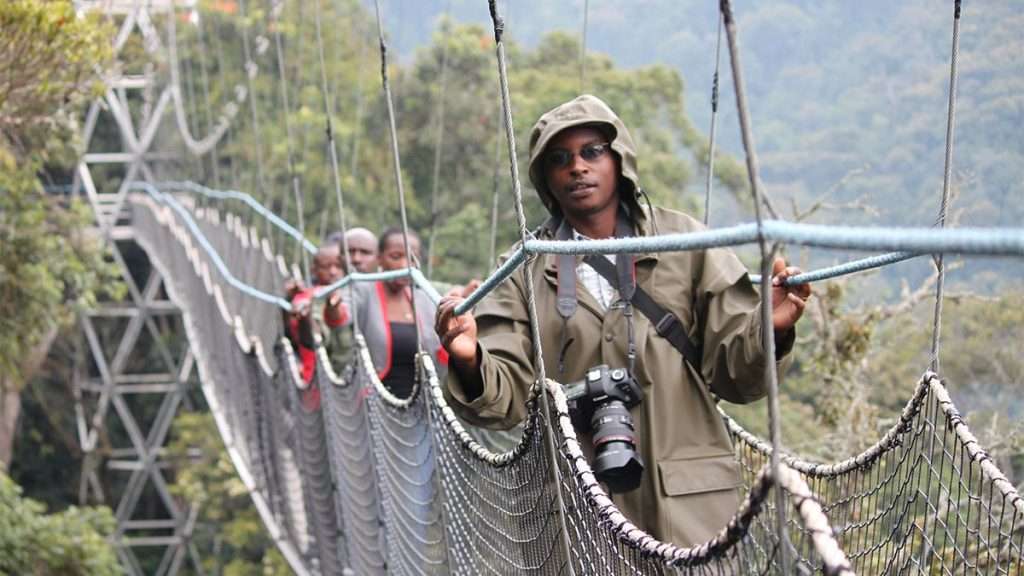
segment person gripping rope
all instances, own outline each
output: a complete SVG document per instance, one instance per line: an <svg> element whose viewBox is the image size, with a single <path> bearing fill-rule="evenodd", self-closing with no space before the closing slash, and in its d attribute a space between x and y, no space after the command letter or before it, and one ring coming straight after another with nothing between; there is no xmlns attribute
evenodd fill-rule
<svg viewBox="0 0 1024 576"><path fill-rule="evenodd" d="M428 328L437 308L426 292L416 287L407 275L390 280L356 285L355 296L357 304L359 329L364 338L377 374L385 388L399 398L406 398L413 393L416 374L415 354L419 348L430 353L440 375L444 375L447 364L447 356L435 334ZM390 227L381 234L378 247L380 271L391 271L405 269L419 260L420 248L419 236L410 230L408 240L411 257L407 254L402 229Z"/></svg>
<svg viewBox="0 0 1024 576"><path fill-rule="evenodd" d="M716 410L716 396L735 403L749 403L765 396L759 296L739 258L725 248L699 251L651 253L590 258L543 255L524 264L532 267L540 336L547 375L565 384L576 382L572 394L612 383L633 396L612 414L614 433L600 432L598 440L614 439L594 450L592 434L579 434L593 468L608 466L611 474L598 475L610 489L614 502L632 522L655 537L684 547L703 543L724 527L738 507L741 477L727 429ZM585 94L544 114L533 127L530 139L529 178L551 216L535 233L541 239L596 239L699 231L704 225L686 214L652 205L640 187L635 146L622 120L599 98ZM439 306L434 327L450 358L444 397L460 416L474 425L507 429L526 418L526 402L536 374L527 306L524 270L520 269L478 304L474 313L453 315L462 296L447 295ZM773 268L773 328L778 360L790 352L795 340L795 326L810 295L809 285L786 287L781 280L800 271L777 258ZM630 435L635 451L629 467L617 468L609 446L628 449ZM589 400L602 405L589 407L595 415L608 407L607 398L584 394L575 405L581 412Z"/></svg>
<svg viewBox="0 0 1024 576"><path fill-rule="evenodd" d="M312 299L316 289L336 282L346 276L340 245L327 240L318 250L312 261L311 273L313 286L307 287L299 280L290 280L285 286L286 296L292 305L292 311L286 314L285 321L286 333L300 361L300 374L305 383L312 383L315 371L316 359L317 335L328 351L328 355L336 366L343 366L348 363L347 357L351 349L351 339L342 327L349 323L349 310L340 290L336 290L320 301ZM302 402L310 411L319 407L319 391L315 385L311 385L302 393Z"/></svg>

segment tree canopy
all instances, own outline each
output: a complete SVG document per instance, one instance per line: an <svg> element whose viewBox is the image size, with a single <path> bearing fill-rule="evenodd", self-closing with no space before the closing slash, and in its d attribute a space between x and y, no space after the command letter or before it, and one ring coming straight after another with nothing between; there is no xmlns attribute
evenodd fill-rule
<svg viewBox="0 0 1024 576"><path fill-rule="evenodd" d="M116 556L107 539L112 535L115 525L113 516L107 508L83 508L71 507L59 513L46 515L45 505L21 496L21 488L0 470L0 574L31 574L39 576L115 576L121 573Z"/></svg>

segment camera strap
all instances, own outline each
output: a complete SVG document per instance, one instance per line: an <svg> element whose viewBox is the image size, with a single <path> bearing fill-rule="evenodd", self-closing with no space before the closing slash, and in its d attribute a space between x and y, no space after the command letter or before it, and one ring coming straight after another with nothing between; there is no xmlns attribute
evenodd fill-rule
<svg viewBox="0 0 1024 576"><path fill-rule="evenodd" d="M647 317L655 327L656 332L676 348L698 375L702 375L702 354L699 348L690 340L682 323L672 312L662 306L636 284L634 260L631 254L618 254L614 266L604 255L588 255L583 260L619 292L620 296ZM557 311L563 319L562 340L560 355L560 367L568 344L565 340L565 323L575 312L577 307L576 284L576 264L575 255L558 255ZM627 216L620 210L616 225L615 238L629 237L633 235L632 227ZM564 218L556 232L556 239L561 240L572 240L572 227ZM635 345L631 342L631 350Z"/></svg>
<svg viewBox="0 0 1024 576"><path fill-rule="evenodd" d="M671 343L698 374L701 374L702 354L689 338L681 321L673 313L662 306L640 287L636 285L633 281L633 295L630 300L634 306L652 322L657 333ZM588 264L614 287L619 288L618 279L615 268L603 256L595 255L590 255L584 258L584 262Z"/></svg>

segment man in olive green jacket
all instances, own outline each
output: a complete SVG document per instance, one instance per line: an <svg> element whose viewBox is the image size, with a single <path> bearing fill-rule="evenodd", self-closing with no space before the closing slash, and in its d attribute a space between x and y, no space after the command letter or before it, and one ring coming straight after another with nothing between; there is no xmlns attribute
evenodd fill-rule
<svg viewBox="0 0 1024 576"><path fill-rule="evenodd" d="M723 527L738 508L741 479L728 432L716 411L713 393L730 402L747 403L765 396L759 296L742 264L729 249L634 254L635 284L681 321L692 342L699 343L704 384L669 341L657 333L649 318L635 310L632 314L635 353L634 374L646 397L632 409L638 450L646 466L638 489L611 495L628 519L657 538L683 547L703 543ZM606 104L594 96L583 95L542 115L531 133L529 177L552 217L536 234L541 238L607 238L626 234L642 236L702 230L702 225L685 214L642 203L634 144L624 124ZM446 397L457 413L471 423L492 428L510 428L526 416L525 402L536 376L526 301L525 277L521 269L479 304L474 313L453 317L453 308L462 298L448 296L439 307L436 329L450 355ZM558 310L559 256L547 255L531 261L546 374L564 384L582 379L589 368L602 364L625 369L629 364L630 332L618 292L579 258L575 258L575 292L578 308L568 317ZM778 280L799 271L775 261L773 289L773 320L778 359L790 351L795 337L794 325L803 310L810 287L785 288ZM589 446L590 438L582 434L582 445Z"/></svg>

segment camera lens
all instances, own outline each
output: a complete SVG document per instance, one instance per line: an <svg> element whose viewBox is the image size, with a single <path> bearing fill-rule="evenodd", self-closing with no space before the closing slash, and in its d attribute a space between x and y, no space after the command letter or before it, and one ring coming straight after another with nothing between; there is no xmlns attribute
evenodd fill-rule
<svg viewBox="0 0 1024 576"><path fill-rule="evenodd" d="M642 476L644 465L636 450L636 440L633 420L628 409L621 401L613 400L600 405L595 409L591 419L595 452L593 467L596 478L607 485L612 492L620 493L630 491L638 487Z"/></svg>

